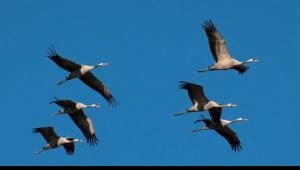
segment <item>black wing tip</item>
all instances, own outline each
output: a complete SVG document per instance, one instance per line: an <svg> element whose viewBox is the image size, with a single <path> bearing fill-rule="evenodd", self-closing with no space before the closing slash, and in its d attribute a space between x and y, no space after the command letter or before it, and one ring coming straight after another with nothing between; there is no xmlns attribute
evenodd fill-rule
<svg viewBox="0 0 300 170"><path fill-rule="evenodd" d="M236 66L232 68L236 70L240 73L238 74L243 74L248 70L251 68L248 66L242 65L238 65L240 66Z"/></svg>
<svg viewBox="0 0 300 170"><path fill-rule="evenodd" d="M232 144L232 149L234 152L241 151L243 149L241 143L239 142L237 143L233 145Z"/></svg>
<svg viewBox="0 0 300 170"><path fill-rule="evenodd" d="M120 105L116 99L111 95L107 100L109 104L110 107L118 107L116 106Z"/></svg>
<svg viewBox="0 0 300 170"><path fill-rule="evenodd" d="M187 89L187 86L191 84L191 83L183 81L180 81L179 88L182 89Z"/></svg>
<svg viewBox="0 0 300 170"><path fill-rule="evenodd" d="M59 56L59 55L53 46L51 47L49 47L48 50L48 57L51 59L53 59Z"/></svg>
<svg viewBox="0 0 300 170"><path fill-rule="evenodd" d="M243 68L240 72L239 70L239 74L243 74L244 73L251 68L248 66L244 66L244 70Z"/></svg>
<svg viewBox="0 0 300 170"><path fill-rule="evenodd" d="M182 84L191 84L189 82L183 81L178 81Z"/></svg>
<svg viewBox="0 0 300 170"><path fill-rule="evenodd" d="M53 98L56 99L48 103L51 104L56 103L56 105L58 101L60 101L62 100L56 97Z"/></svg>
<svg viewBox="0 0 300 170"><path fill-rule="evenodd" d="M211 19L207 19L209 20L205 20L202 25L202 28L206 30L207 31L217 31L217 30L213 23Z"/></svg>
<svg viewBox="0 0 300 170"><path fill-rule="evenodd" d="M66 154L70 156L74 154L74 150L66 150Z"/></svg>
<svg viewBox="0 0 300 170"><path fill-rule="evenodd" d="M51 126L47 126L43 127L33 128L32 131L34 133L40 133L43 129L52 128L54 127Z"/></svg>
<svg viewBox="0 0 300 170"><path fill-rule="evenodd" d="M40 128L33 128L32 131L34 133L39 133Z"/></svg>
<svg viewBox="0 0 300 170"><path fill-rule="evenodd" d="M66 153L66 154L70 156L74 154L75 149L69 146L67 146Z"/></svg>
<svg viewBox="0 0 300 170"><path fill-rule="evenodd" d="M93 146L97 145L99 140L98 139L96 135L94 133L93 135L87 138L87 143L89 146Z"/></svg>
<svg viewBox="0 0 300 170"><path fill-rule="evenodd" d="M67 155L71 156L72 155L74 154L74 151L66 151Z"/></svg>
<svg viewBox="0 0 300 170"><path fill-rule="evenodd" d="M191 86L197 86L201 88L204 88L200 85L196 84L183 81L180 81L180 83L179 88L182 89L188 89L190 85Z"/></svg>

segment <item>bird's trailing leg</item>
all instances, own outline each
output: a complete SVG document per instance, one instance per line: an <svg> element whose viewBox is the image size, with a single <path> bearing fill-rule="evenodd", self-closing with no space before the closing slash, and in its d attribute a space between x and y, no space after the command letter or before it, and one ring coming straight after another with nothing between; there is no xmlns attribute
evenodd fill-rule
<svg viewBox="0 0 300 170"><path fill-rule="evenodd" d="M192 113L192 111L186 111L184 112L179 112L174 114L174 116L178 116L183 115L188 113Z"/></svg>
<svg viewBox="0 0 300 170"><path fill-rule="evenodd" d="M63 81L59 81L58 80L57 85L60 85L68 81L69 80L61 80Z"/></svg>
<svg viewBox="0 0 300 170"><path fill-rule="evenodd" d="M196 104L191 107L192 108L186 109L186 111L185 112L181 112L174 114L174 116L178 116L189 113L198 112L199 112L198 107L197 109L198 105L196 102Z"/></svg>
<svg viewBox="0 0 300 170"><path fill-rule="evenodd" d="M66 76L64 80L60 81L57 82L57 85L60 85L72 79L76 78L77 71L70 73Z"/></svg>
<svg viewBox="0 0 300 170"><path fill-rule="evenodd" d="M203 69L201 70L196 71L200 73L201 73L209 71L212 71L209 69Z"/></svg>
<svg viewBox="0 0 300 170"><path fill-rule="evenodd" d="M174 116L178 116L188 113L186 112L178 112L180 113L175 113Z"/></svg>
<svg viewBox="0 0 300 170"><path fill-rule="evenodd" d="M201 73L209 71L213 71L214 70L213 67L214 65L210 66L209 65L208 69L201 69L197 71L197 72Z"/></svg>
<svg viewBox="0 0 300 170"><path fill-rule="evenodd" d="M56 115L54 116L65 114L64 109L60 109L57 113L53 113L53 115Z"/></svg>
<svg viewBox="0 0 300 170"><path fill-rule="evenodd" d="M34 153L37 155L43 152L48 150L50 148L47 146L45 147L44 147L40 150Z"/></svg>

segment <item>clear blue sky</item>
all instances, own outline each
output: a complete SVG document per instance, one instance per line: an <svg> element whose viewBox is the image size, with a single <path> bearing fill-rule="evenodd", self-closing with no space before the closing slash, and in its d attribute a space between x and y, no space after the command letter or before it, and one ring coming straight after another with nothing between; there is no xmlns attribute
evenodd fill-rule
<svg viewBox="0 0 300 170"><path fill-rule="evenodd" d="M41 1L31 0L1 0L0 5L0 41L2 81L1 86L1 120L0 165L300 165L299 106L299 77L300 1L292 0L268 1L254 0L250 1L228 0L224 1L214 0L90 0L86 1L72 0L45 0ZM240 152L234 153L226 141L214 132L204 132L192 134L191 129L203 126L191 123L198 118L199 114L177 117L173 117L174 113L188 108L191 104L186 92L178 89L178 84L181 80L202 84L209 98L222 103L233 102L239 105L236 109L223 109L223 118L232 119L242 116L247 117L250 121L230 126L238 133L244 149ZM46 144L41 135L32 133L32 128L47 125L53 125L59 135L84 138L68 116L55 117L50 114L60 109L56 106L47 104L55 97L68 98L87 103L98 103L103 107L97 110L89 109L84 112L92 118L100 143L97 147L91 148L85 144L77 144L74 156L67 156L63 148L49 151L37 156L33 153ZM76 79L61 86L57 86L56 81L61 80L67 73L58 67L46 57L48 47L53 45L61 55L83 64L94 64L105 60L111 64L104 69L97 69L93 73L105 83L119 102L120 106L112 109L100 96ZM212 19L227 42L229 50L232 56L242 61L251 58L260 59L260 63L250 65L250 70L242 76L233 71L199 74L195 71L213 63L206 36L200 25L206 19Z"/></svg>

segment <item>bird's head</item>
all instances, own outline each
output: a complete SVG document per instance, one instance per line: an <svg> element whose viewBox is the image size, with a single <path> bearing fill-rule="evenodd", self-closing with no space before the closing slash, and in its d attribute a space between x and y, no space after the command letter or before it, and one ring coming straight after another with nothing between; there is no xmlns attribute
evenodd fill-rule
<svg viewBox="0 0 300 170"><path fill-rule="evenodd" d="M108 63L106 62L102 62L100 63L95 66L96 68L99 67L103 67L108 65Z"/></svg>
<svg viewBox="0 0 300 170"><path fill-rule="evenodd" d="M73 142L78 142L83 143L84 141L80 139L73 139Z"/></svg>
<svg viewBox="0 0 300 170"><path fill-rule="evenodd" d="M247 62L249 63L258 62L260 61L254 58L249 59Z"/></svg>
<svg viewBox="0 0 300 170"><path fill-rule="evenodd" d="M92 108L99 108L100 106L96 104L93 104L89 106Z"/></svg>
<svg viewBox="0 0 300 170"><path fill-rule="evenodd" d="M237 107L237 105L233 103L229 103L228 106L229 107Z"/></svg>
<svg viewBox="0 0 300 170"><path fill-rule="evenodd" d="M243 117L236 119L238 121L248 121L248 119Z"/></svg>

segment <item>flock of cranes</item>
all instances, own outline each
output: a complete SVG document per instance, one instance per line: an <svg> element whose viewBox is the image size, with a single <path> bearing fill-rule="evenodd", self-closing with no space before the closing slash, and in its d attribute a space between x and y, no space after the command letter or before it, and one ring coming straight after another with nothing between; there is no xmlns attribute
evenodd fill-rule
<svg viewBox="0 0 300 170"><path fill-rule="evenodd" d="M201 113L201 118L194 123L202 122L206 125L202 128L193 130L193 132L196 132L204 130L215 130L220 135L226 139L231 146L233 151L238 151L242 148L241 143L236 133L227 126L233 123L248 120L243 118L239 118L231 121L222 119L222 107L234 107L238 106L232 103L224 104L220 104L207 98L204 92L203 86L196 84L181 81L179 88L186 90L193 105L184 112L176 113L175 116L183 115L189 113L209 111L210 119L206 118ZM114 107L119 104L104 84L90 72L96 68L108 66L108 63L102 62L94 66L82 65L76 63L68 59L62 57L56 52L54 48L49 48L49 58L61 68L69 72L65 79L56 83L59 85L76 78L80 79L85 84L92 89L103 96L110 106ZM255 59L250 59L244 62L241 62L231 57L227 50L225 41L210 19L202 24L208 38L210 49L216 63L208 67L208 69L198 70L198 72L233 69L238 71L241 75L249 69L249 68L246 64L259 61ZM92 146L97 145L98 141L92 121L89 117L87 117L83 110L87 108L99 108L98 104L93 104L89 105L66 99L56 99L50 103L54 103L62 108L53 115L60 115L67 114L84 135L89 145ZM53 127L40 127L32 129L34 133L41 133L47 143L40 151L35 153L38 154L49 149L57 148L63 146L66 151L66 153L70 155L74 153L75 142L83 142L82 140L69 137L61 137L56 134Z"/></svg>
<svg viewBox="0 0 300 170"><path fill-rule="evenodd" d="M117 106L118 104L117 100L115 99L104 84L93 75L91 71L99 67L103 67L109 64L105 62L102 62L94 66L82 65L76 63L68 59L61 57L55 50L50 48L49 51L49 58L54 62L60 67L65 70L69 72L69 73L64 80L58 82L57 84L60 85L70 80L77 78L81 80L85 84L103 96L110 106ZM98 141L92 121L89 117L87 117L83 110L87 108L99 108L100 106L96 104L87 105L79 102L75 102L71 100L65 99L61 99L55 98L50 104L54 103L62 108L56 113L54 115L68 114L77 127L78 127L85 137L87 141L87 143L91 146L97 145ZM61 137L56 134L53 127L40 127L32 129L34 133L41 133L45 139L48 144L39 151L35 153L38 154L49 149L57 148L63 146L66 151L67 155L73 155L75 146L74 143L77 142L84 142L81 140L68 137Z"/></svg>
<svg viewBox="0 0 300 170"><path fill-rule="evenodd" d="M233 107L238 106L232 103L226 104L220 104L207 98L204 93L203 86L191 83L181 81L180 88L181 89L187 90L189 97L193 103L192 107L188 109L184 112L176 113L175 116L177 116L189 113L209 111L210 119L206 118L201 114L202 118L196 121L195 123L202 122L206 125L202 128L193 130L193 132L198 132L204 130L214 130L220 135L226 139L231 146L233 151L238 151L242 148L241 143L237 135L233 130L228 127L228 125L233 123L248 120L243 118L239 118L235 120L230 121L221 119L222 107ZM256 62L258 62L258 60L252 58L244 62L241 62L237 60L232 58L228 52L225 41L214 25L211 20L207 20L202 25L207 35L211 52L215 61L213 65L208 67L208 69L198 70L199 73L208 71L223 70L227 70L232 69L237 70L241 75L250 68L245 64Z"/></svg>

